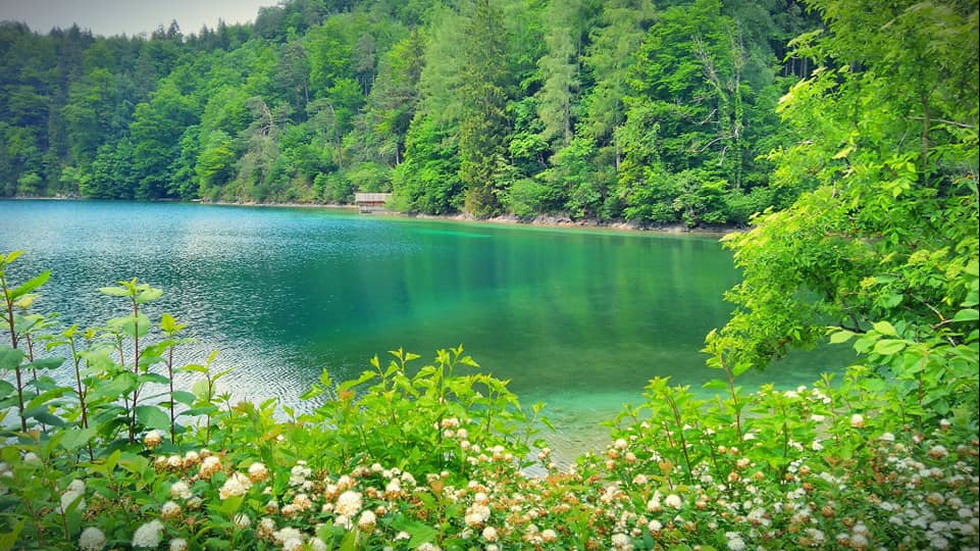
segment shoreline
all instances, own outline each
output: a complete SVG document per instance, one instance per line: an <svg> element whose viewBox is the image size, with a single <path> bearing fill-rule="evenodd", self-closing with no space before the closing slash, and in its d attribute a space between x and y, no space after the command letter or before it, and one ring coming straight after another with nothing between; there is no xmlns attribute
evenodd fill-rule
<svg viewBox="0 0 980 551"><path fill-rule="evenodd" d="M576 220L564 214L539 214L531 219L523 219L511 214L501 215L488 218L481 218L465 213L459 213L444 215L435 215L389 211L380 211L376 213L362 215L400 219L457 222L522 227L573 229L671 235L693 235L705 237L721 236L746 230L747 228L731 225L691 227L679 223L654 225L646 225L619 220L605 222L593 219L582 219ZM118 201L160 203L188 203L215 206L311 209L328 209L357 211L356 205L347 204L295 203L270 203L218 201L162 199L146 201L119 199L88 199L76 197L5 197L0 200L85 201Z"/></svg>

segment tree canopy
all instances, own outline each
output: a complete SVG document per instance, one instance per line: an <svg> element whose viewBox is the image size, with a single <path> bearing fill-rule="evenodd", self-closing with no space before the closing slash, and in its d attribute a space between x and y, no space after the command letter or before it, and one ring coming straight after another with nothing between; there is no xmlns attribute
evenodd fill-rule
<svg viewBox="0 0 980 551"><path fill-rule="evenodd" d="M790 133L773 112L777 100L808 71L798 58L786 57L786 40L801 31L820 28L820 18L793 2L703 0L654 4L645 0L458 1L422 0L416 2L293 0L261 9L254 23L184 33L175 24L146 36L95 36L77 27L41 35L18 23L0 23L0 195L329 203L350 201L353 191L394 191L396 205L404 211L437 214L465 211L481 216L511 213L521 217L548 214L605 221L621 218L643 224L745 224L752 213L789 202L796 188L774 192L767 184L772 161L763 154L788 142Z"/></svg>

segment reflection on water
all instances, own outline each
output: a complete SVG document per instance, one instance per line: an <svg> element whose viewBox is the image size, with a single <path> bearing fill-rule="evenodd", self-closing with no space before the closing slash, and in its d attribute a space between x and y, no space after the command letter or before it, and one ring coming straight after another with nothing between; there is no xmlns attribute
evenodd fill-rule
<svg viewBox="0 0 980 551"><path fill-rule="evenodd" d="M624 401L639 403L645 382L657 374L697 387L712 376L699 352L705 332L723 323L729 310L720 295L738 280L729 256L713 238L516 227L356 216L346 211L162 204L53 201L0 201L0 250L25 249L15 277L50 268L52 277L38 306L88 327L122 311L123 304L100 297L96 288L135 276L167 291L164 299L150 306L151 317L167 311L190 326L197 341L181 350L182 361L202 361L211 350L220 349L219 366L238 368L224 383L237 398L259 401L274 397L296 407L296 397L327 368L336 380L357 376L371 356L400 346L430 358L435 349L463 344L484 369L508 380L525 403L543 401L570 448L607 431L597 423L614 415ZM811 355L751 378L753 384L774 378L792 387L815 380L820 369Z"/></svg>

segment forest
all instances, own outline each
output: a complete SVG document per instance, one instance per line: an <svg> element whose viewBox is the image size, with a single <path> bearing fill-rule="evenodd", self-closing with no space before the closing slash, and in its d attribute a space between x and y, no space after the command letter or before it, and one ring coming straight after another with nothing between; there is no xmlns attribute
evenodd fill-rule
<svg viewBox="0 0 980 551"><path fill-rule="evenodd" d="M821 29L821 17L795 0L710 0L653 2L649 0L290 0L259 10L254 23L185 32L174 23L147 36L95 36L78 26L41 33L20 23L0 22L0 196L330 204L349 203L355 191L394 191L393 205L398 211L439 215L464 212L480 217L510 214L523 219L546 213L599 222L623 220L639 224L744 225L753 213L790 204L801 189L768 185L772 163L766 154L793 142L792 130L781 124L775 110L782 96L814 67L811 58L789 54L791 38Z"/></svg>

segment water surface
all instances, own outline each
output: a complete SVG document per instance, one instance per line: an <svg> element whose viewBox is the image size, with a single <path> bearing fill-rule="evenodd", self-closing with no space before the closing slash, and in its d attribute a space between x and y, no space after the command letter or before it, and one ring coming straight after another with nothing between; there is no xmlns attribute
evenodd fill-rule
<svg viewBox="0 0 980 551"><path fill-rule="evenodd" d="M0 201L0 250L25 250L13 273L21 278L47 268L53 272L38 306L86 327L123 312L124 303L100 295L96 288L134 277L165 289L166 297L148 308L152 318L167 311L189 325L196 342L182 349L182 361L202 361L211 350L220 350L219 366L236 368L224 386L237 397L257 401L275 397L292 406L324 368L337 380L358 376L372 356L401 346L431 360L435 349L462 344L486 371L508 380L525 405L540 400L559 429L558 445L576 446L605 431L597 422L612 417L624 402L639 403L645 382L658 375L697 387L713 376L699 351L705 334L725 321L730 308L720 297L739 279L730 258L714 237L663 235L509 226L360 216L344 210L216 206L188 204L53 201ZM805 358L752 377L748 384L772 378L787 387L814 381L821 366Z"/></svg>

